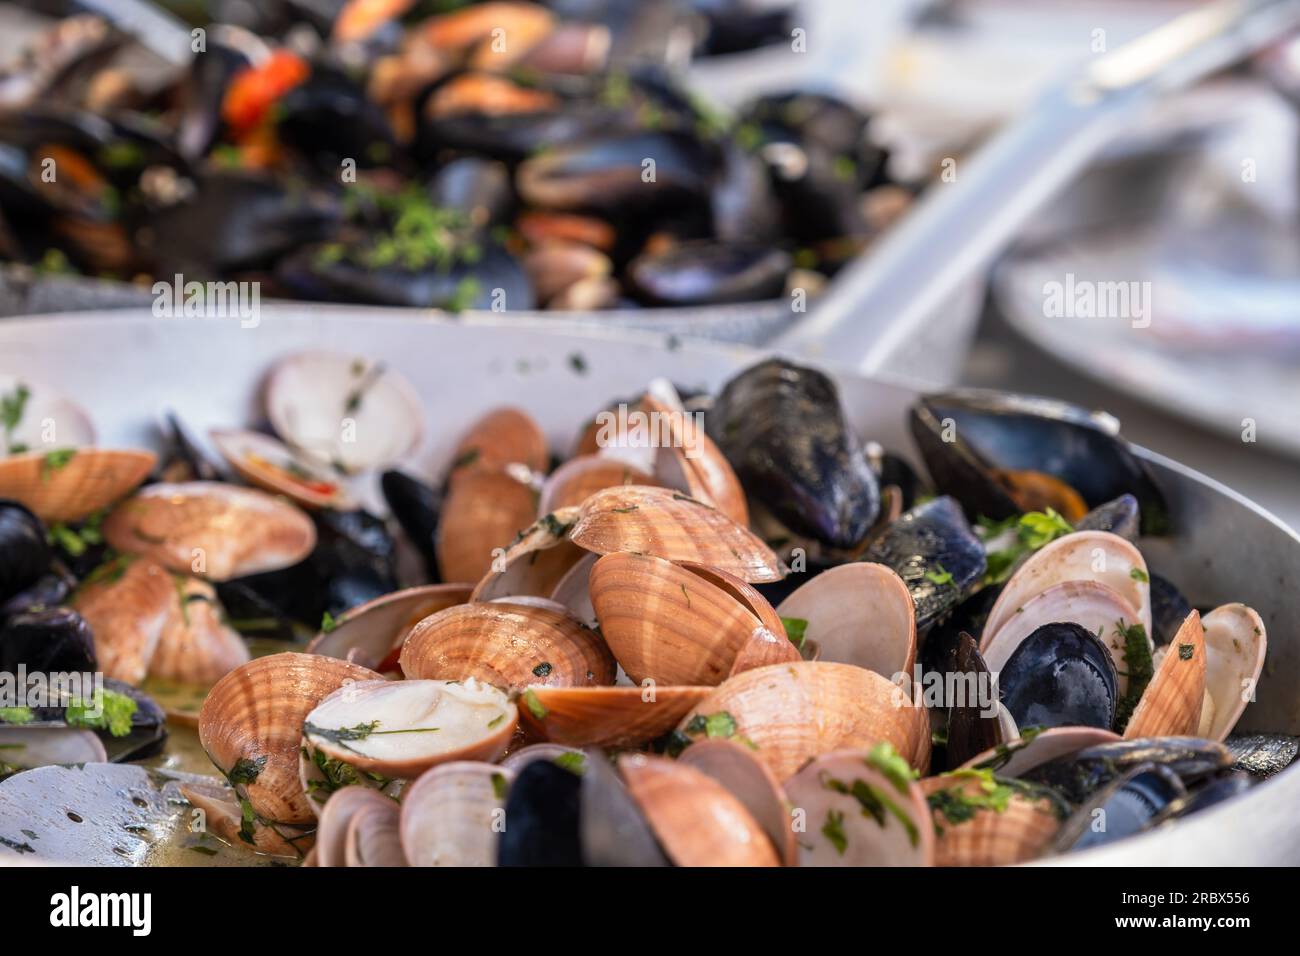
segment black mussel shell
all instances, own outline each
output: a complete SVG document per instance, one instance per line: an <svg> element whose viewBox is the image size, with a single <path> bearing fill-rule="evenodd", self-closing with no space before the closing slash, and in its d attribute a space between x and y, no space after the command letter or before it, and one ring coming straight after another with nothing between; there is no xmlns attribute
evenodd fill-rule
<svg viewBox="0 0 1300 956"><path fill-rule="evenodd" d="M1234 760L1224 745L1204 739L1188 737L1162 737L1158 738L1142 738L1098 745L1042 764L1024 775L1026 779L1052 786L1073 803L1082 803L1093 793L1126 771L1143 764L1154 764L1167 768L1188 784L1228 769Z"/></svg>
<svg viewBox="0 0 1300 956"><path fill-rule="evenodd" d="M955 770L971 759L1004 743L995 699L982 701L981 696L991 695L992 679L975 641L969 634L963 633L959 636L954 652L953 666L947 673L959 674L962 680L953 687L959 699L947 701L949 709L946 755L948 769Z"/></svg>
<svg viewBox="0 0 1300 956"><path fill-rule="evenodd" d="M397 159L396 140L383 110L367 97L364 90L342 73L317 66L307 81L286 93L277 104L276 137L296 151L325 175L338 178L344 160L352 160L358 167L391 166Z"/></svg>
<svg viewBox="0 0 1300 956"><path fill-rule="evenodd" d="M1001 698L1019 727L1087 726L1108 729L1113 726L1117 696L1117 673L1109 650L1094 634L1074 623L1054 623L1040 626L1014 651L999 675Z"/></svg>
<svg viewBox="0 0 1300 956"><path fill-rule="evenodd" d="M580 825L583 861L588 866L666 866L670 864L639 807L632 798L607 756L599 750L586 751L582 780Z"/></svg>
<svg viewBox="0 0 1300 956"><path fill-rule="evenodd" d="M644 253L629 264L628 275L634 289L652 303L673 306L763 301L778 297L784 291L787 274L792 266L791 256L785 250L752 243L725 243L709 240L695 240L674 245L661 252Z"/></svg>
<svg viewBox="0 0 1300 956"><path fill-rule="evenodd" d="M127 735L116 737L107 730L97 730L111 762L121 762L145 759L162 752L168 737L166 714L158 703L144 691L116 679L106 678L103 683L106 690L132 698L136 703L136 709L131 719L131 730Z"/></svg>
<svg viewBox="0 0 1300 956"><path fill-rule="evenodd" d="M1166 578L1155 573L1149 573L1149 579L1152 613L1153 641L1158 646L1168 645L1175 636L1192 609L1191 605L1176 586Z"/></svg>
<svg viewBox="0 0 1300 956"><path fill-rule="evenodd" d="M1280 734L1234 734L1229 736L1225 742L1234 762L1233 769L1246 771L1259 778L1266 778L1290 766L1300 752L1300 737Z"/></svg>
<svg viewBox="0 0 1300 956"><path fill-rule="evenodd" d="M400 471L390 470L381 475L381 489L390 510L408 539L418 551L424 562L429 581L434 584L440 581L436 555L436 535L442 502L439 493L429 485Z"/></svg>
<svg viewBox="0 0 1300 956"><path fill-rule="evenodd" d="M930 494L931 490L919 474L906 460L895 454L881 450L877 455L869 445L868 456L878 476L880 487L890 486L897 487L902 495L902 510L910 510L922 495Z"/></svg>
<svg viewBox="0 0 1300 956"><path fill-rule="evenodd" d="M1112 501L1099 505L1088 512L1076 525L1076 530L1081 531L1096 530L1115 534L1135 543L1140 535L1141 514L1137 498L1130 494L1124 494Z"/></svg>
<svg viewBox="0 0 1300 956"><path fill-rule="evenodd" d="M467 156L453 159L438 170L429 184L430 199L436 207L459 211L471 226L480 230L505 222L514 208L514 199L509 170L504 163L477 157Z"/></svg>
<svg viewBox="0 0 1300 956"><path fill-rule="evenodd" d="M267 587L269 583L260 575L215 583L219 601L225 611L228 624L243 636L271 640L294 642L315 633L321 624L321 619L310 621L298 621L289 616L282 605L259 592L258 587Z"/></svg>
<svg viewBox="0 0 1300 956"><path fill-rule="evenodd" d="M937 489L960 500L969 513L1002 520L1022 510L992 471L1036 472L1053 477L1077 492L1091 509L1131 493L1139 502L1143 534L1161 534L1169 531L1167 506L1147 466L1133 454L1113 418L1050 399L976 390L963 390L923 397L912 409L910 427Z"/></svg>
<svg viewBox="0 0 1300 956"><path fill-rule="evenodd" d="M179 482L196 480L205 481L225 481L227 476L211 462L192 439L183 423L174 413L169 411L165 416L164 437L167 449L167 454L159 470L166 481Z"/></svg>
<svg viewBox="0 0 1300 956"><path fill-rule="evenodd" d="M1173 817L1182 817L1195 813L1236 797L1244 793L1256 784L1257 780L1249 773L1243 771L1227 773L1204 782L1190 791L1185 797L1171 805L1167 815Z"/></svg>
<svg viewBox="0 0 1300 956"><path fill-rule="evenodd" d="M835 547L850 548L859 543L875 523L880 504L878 481L865 459L845 417L835 383L823 373L772 358L742 372L724 386L706 420L708 432L727 457L747 491L789 529Z"/></svg>
<svg viewBox="0 0 1300 956"><path fill-rule="evenodd" d="M188 276L222 276L238 270L268 267L284 254L329 237L338 223L340 211L334 198L250 173L224 170L199 176L193 195L152 215L136 237L142 248L156 260L160 274L182 273Z"/></svg>
<svg viewBox="0 0 1300 956"><path fill-rule="evenodd" d="M97 670L97 661L91 628L81 616L71 609L55 607L20 613L8 620L0 631L0 672L16 673L21 664L29 673L91 673Z"/></svg>
<svg viewBox="0 0 1300 956"><path fill-rule="evenodd" d="M0 602L5 601L36 582L46 571L51 561L51 551L46 538L46 529L40 520L28 509L16 501L0 498Z"/></svg>
<svg viewBox="0 0 1300 956"><path fill-rule="evenodd" d="M1165 767L1153 764L1141 764L1117 779L1076 810L1063 824L1054 842L1055 852L1066 852L1105 845L1141 832L1153 825L1170 806L1183 797L1186 791L1178 776Z"/></svg>
<svg viewBox="0 0 1300 956"><path fill-rule="evenodd" d="M511 786L505 806L506 824L498 843L498 866L582 866L580 812L582 777L549 761L535 761L524 767Z"/></svg>
<svg viewBox="0 0 1300 956"><path fill-rule="evenodd" d="M922 631L963 600L986 571L986 554L982 543L971 529L959 505L951 497L937 497L917 506L892 523L867 551L866 559L888 565L905 581L914 600L918 632Z"/></svg>
<svg viewBox="0 0 1300 956"><path fill-rule="evenodd" d="M977 647L990 611L1005 585L989 585L981 588L955 606L951 611L934 623L920 649L920 661L924 671L947 672L955 666L956 652L962 634L966 633L975 638Z"/></svg>
<svg viewBox="0 0 1300 956"><path fill-rule="evenodd" d="M0 625L22 613L56 607L64 603L76 586L76 580L59 562L54 562L48 572L36 580L33 584L15 594L0 605Z"/></svg>

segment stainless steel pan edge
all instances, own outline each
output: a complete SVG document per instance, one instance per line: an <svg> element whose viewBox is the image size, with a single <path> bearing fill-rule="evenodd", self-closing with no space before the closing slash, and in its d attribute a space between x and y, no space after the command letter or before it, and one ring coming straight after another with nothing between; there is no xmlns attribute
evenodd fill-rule
<svg viewBox="0 0 1300 956"><path fill-rule="evenodd" d="M194 430L256 418L258 384L276 358L305 348L337 349L384 360L413 380L429 412L427 441L412 465L432 474L449 459L457 433L473 416L498 403L522 402L542 421L554 446L565 450L596 404L633 391L650 376L665 375L682 385L713 388L764 353L746 347L709 344L670 348L661 335L557 334L547 320L528 323L413 318L404 311L293 307L263 307L259 326L243 330L236 319L161 320L141 311L36 317L0 323L0 371L55 384L89 408L103 443L150 443L159 410L174 407ZM1142 543L1153 564L1178 581L1202 604L1239 599L1257 608L1270 630L1269 663L1243 727L1297 733L1300 724L1300 537L1259 507L1221 485L1158 454L1137 450L1151 464L1170 501L1179 536ZM1081 865L1300 863L1300 770L1294 768L1255 788L1248 796L1171 828L1068 859ZM904 413L917 394L908 386L828 368L835 375L857 432L912 454Z"/></svg>

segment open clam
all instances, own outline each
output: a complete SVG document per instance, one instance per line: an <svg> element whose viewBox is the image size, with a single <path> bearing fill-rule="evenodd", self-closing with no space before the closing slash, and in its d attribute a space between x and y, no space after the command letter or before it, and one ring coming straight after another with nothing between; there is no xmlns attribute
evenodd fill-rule
<svg viewBox="0 0 1300 956"><path fill-rule="evenodd" d="M316 542L316 530L310 519L295 506L258 490L214 482L190 482L178 484L154 484L117 506L103 522L103 534L109 545L119 551L146 556L176 573L193 574L216 582L289 567L305 559Z"/></svg>
<svg viewBox="0 0 1300 956"><path fill-rule="evenodd" d="M821 660L860 666L891 679L898 673L911 674L916 656L916 628L914 603L908 587L894 571L884 565L867 562L854 562L829 569L813 578L784 600L776 609L780 617L805 621L804 638L818 643Z"/></svg>
<svg viewBox="0 0 1300 956"><path fill-rule="evenodd" d="M521 717L525 725L549 741L570 746L633 747L662 736L670 731L713 690L709 686L681 687L652 685L644 687L613 686L609 687L530 687L520 700Z"/></svg>
<svg viewBox="0 0 1300 956"><path fill-rule="evenodd" d="M933 815L936 843L935 864L939 866L995 866L1016 864L1037 858L1047 850L1061 826L1060 803L1053 800L1046 788L1036 791L1015 781L1007 781L994 775L991 771L961 770L919 781Z"/></svg>
<svg viewBox="0 0 1300 956"><path fill-rule="evenodd" d="M1197 735L1220 741L1226 738L1253 697L1255 687L1262 671L1267 645L1267 638L1264 623L1254 610L1239 603L1222 605L1203 617L1206 666L1206 690L1213 707L1213 713L1203 715ZM1178 644L1176 639L1171 644L1171 650Z"/></svg>
<svg viewBox="0 0 1300 956"><path fill-rule="evenodd" d="M447 608L469 602L471 591L465 584L419 586L390 593L345 612L328 631L320 632L306 647L307 652L351 661L381 672L396 669L397 654L413 627L425 618Z"/></svg>
<svg viewBox="0 0 1300 956"><path fill-rule="evenodd" d="M1107 586L1135 610L1149 641L1152 629L1149 577L1145 561L1137 548L1124 539L1106 532L1084 531L1065 535L1051 542L1031 556L1008 581L989 613L984 632L989 642L1032 598L1065 581L1093 581Z"/></svg>
<svg viewBox="0 0 1300 956"><path fill-rule="evenodd" d="M1094 634L1099 634L1111 653L1117 671L1119 692L1122 696L1128 690L1128 668L1125 661L1124 628L1138 620L1137 608L1111 587L1094 580L1079 579L1062 581L1025 600L995 633L986 626L981 643L981 652L990 670L1000 671L1022 642L1042 626L1057 622L1071 622Z"/></svg>
<svg viewBox="0 0 1300 956"><path fill-rule="evenodd" d="M569 538L584 549L604 555L621 551L635 552L674 561L694 562L722 570L751 583L774 581L784 576L786 570L772 550L749 531L712 506L675 491L652 487L622 486L599 491L584 502Z"/></svg>
<svg viewBox="0 0 1300 956"><path fill-rule="evenodd" d="M822 662L800 662L756 668L727 679L693 709L677 728L684 734L698 733L693 722L714 722L720 729L709 736L727 736L754 743L757 755L782 781L790 777L811 758L837 750L867 748L886 741L913 767L927 767L931 743L929 720L924 707L915 706L904 689L875 673L852 665Z"/></svg>
<svg viewBox="0 0 1300 956"><path fill-rule="evenodd" d="M772 842L741 801L712 777L688 765L665 759L638 754L630 754L619 758L618 767L631 795L641 810L670 860L678 866L779 866L781 861Z"/></svg>
<svg viewBox="0 0 1300 956"><path fill-rule="evenodd" d="M629 677L637 683L650 679L656 683L686 685L719 684L732 670L738 655L760 629L771 629L744 603L697 571L651 555L620 552L602 556L592 568L589 583L590 597L606 641ZM776 647L786 651L786 660L798 660L797 650L785 639L783 627L773 638ZM755 592L751 597L766 604Z"/></svg>
<svg viewBox="0 0 1300 956"><path fill-rule="evenodd" d="M316 865L326 868L349 866L349 842L354 844L352 852L356 856L355 838L350 838L353 820L364 813L373 811L379 814L377 822L397 810L397 805L389 798L370 788L359 786L348 786L337 791L322 811L316 832L316 839L314 848Z"/></svg>
<svg viewBox="0 0 1300 956"><path fill-rule="evenodd" d="M794 866L798 861L797 838L793 828L786 793L769 768L744 745L726 739L706 739L693 744L681 753L678 763L698 770L718 782L738 799L771 840L783 865Z"/></svg>
<svg viewBox="0 0 1300 956"><path fill-rule="evenodd" d="M561 686L612 685L615 675L615 661L598 633L584 626L559 606L544 601L538 604L483 602L450 607L425 619L412 629L400 653L400 667L409 679L460 680L472 677L503 688L516 689L532 685Z"/></svg>
<svg viewBox="0 0 1300 956"><path fill-rule="evenodd" d="M95 429L88 414L81 406L51 386L25 380L6 374L0 374L0 402L5 410L4 438L0 443L0 458L38 450L47 452L57 448L79 448L95 443Z"/></svg>
<svg viewBox="0 0 1300 956"><path fill-rule="evenodd" d="M409 866L496 866L497 843L505 821L505 799L515 772L502 766L479 762L459 761L432 767L403 792L400 819L402 844Z"/></svg>
<svg viewBox="0 0 1300 956"><path fill-rule="evenodd" d="M1061 757L1079 752L1091 747L1121 741L1119 735L1107 729L1088 727L1058 727L1032 733L1027 730L1025 736L1007 741L968 760L960 769L990 770L1003 777L1014 778L1021 777L1038 767Z"/></svg>
<svg viewBox="0 0 1300 956"><path fill-rule="evenodd" d="M312 822L314 813L299 779L299 751L305 719L321 700L347 682L377 680L377 673L350 663L318 655L284 653L256 659L225 675L210 691L199 714L199 739L206 753L262 822L300 824Z"/></svg>
<svg viewBox="0 0 1300 956"><path fill-rule="evenodd" d="M148 664L149 677L201 686L209 686L230 671L249 661L249 650L240 635L226 624L214 588L206 582L195 578L174 579L177 601L176 610L169 625L165 627Z"/></svg>
<svg viewBox="0 0 1300 956"><path fill-rule="evenodd" d="M283 495L301 506L314 509L325 508L347 510L356 507L346 489L332 472L312 461L300 460L288 447L269 435L237 429L214 429L208 434L214 445L238 475L251 484L270 492Z"/></svg>
<svg viewBox="0 0 1300 956"><path fill-rule="evenodd" d="M791 817L800 849L800 866L923 866L933 864L935 839L928 806L907 762L886 745L864 750L842 750L817 756L784 784L792 807Z"/></svg>
<svg viewBox="0 0 1300 956"><path fill-rule="evenodd" d="M418 444L424 432L423 407L411 385L401 375L379 363L339 353L316 351L300 353L278 363L267 379L265 397L267 414L279 438L317 462L350 473L385 467L408 455Z"/></svg>
<svg viewBox="0 0 1300 956"><path fill-rule="evenodd" d="M463 681L408 680L400 681L371 680L349 683L327 695L305 717L301 734L309 750L323 753L327 760L344 762L361 773L388 778L413 779L436 764L462 760L494 760L504 752L514 732L517 719L516 709L503 692L470 678Z"/></svg>
<svg viewBox="0 0 1300 956"><path fill-rule="evenodd" d="M137 685L144 679L164 633L173 626L179 611L177 587L172 574L152 560L122 555L104 565L90 576L74 598L72 606L89 624L95 640L96 657L105 674Z"/></svg>
<svg viewBox="0 0 1300 956"><path fill-rule="evenodd" d="M1135 708L1124 732L1126 739L1162 736L1188 736L1196 733L1200 725L1206 690L1206 648L1200 615L1193 610L1169 646L1163 650L1163 655Z"/></svg>
<svg viewBox="0 0 1300 956"><path fill-rule="evenodd" d="M517 538L493 564L493 568L475 586L472 600L481 601L520 596L550 597L568 572L588 553L568 540L567 534L577 516L577 507L566 507L555 511L547 511L541 518L519 533Z"/></svg>
<svg viewBox="0 0 1300 956"><path fill-rule="evenodd" d="M27 452L0 458L0 497L13 499L25 505L43 520L50 522L77 522L126 497L146 478L156 462L156 456L149 451L69 447L43 452Z"/></svg>

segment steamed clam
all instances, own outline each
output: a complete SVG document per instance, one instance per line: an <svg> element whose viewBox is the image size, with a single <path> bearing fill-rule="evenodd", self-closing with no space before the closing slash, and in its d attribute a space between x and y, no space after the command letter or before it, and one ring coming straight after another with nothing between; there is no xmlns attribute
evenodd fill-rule
<svg viewBox="0 0 1300 956"><path fill-rule="evenodd" d="M1099 810L1116 819L1105 840L1164 826L1244 793L1252 783L1225 743L1265 674L1266 621L1242 603L1197 611L1139 531L1158 500L1125 445L1095 421L1047 408L1026 429L1050 444L1017 443L1015 424L1036 409L1011 403L990 416L953 412L965 443L944 452L923 440L939 495L901 458L853 433L830 378L775 359L739 375L714 402L656 380L627 407L660 424L647 442L589 427L570 461L558 463L526 403L491 408L445 445L453 456L439 475L396 472L424 433L406 383L381 366L313 352L276 366L267 402L275 432L215 431L236 475L147 485L100 517L46 524L39 509L0 499L0 661L8 668L98 669L126 682L179 682L203 694L197 737L222 778L186 780L186 794L218 840L268 855L302 857L319 866L579 865L1000 865L1026 862L1104 842L1086 823ZM111 685L135 707L116 735L66 707L0 715L0 737L28 748L0 776L40 764L133 759L162 746L163 713L134 687ZM261 600L295 623L276 653L241 636ZM1045 453L1083 435L1113 474L1094 477ZM380 473L393 518L358 509ZM936 402L917 411L917 428L951 405ZM353 416L359 448L333 433Z"/></svg>

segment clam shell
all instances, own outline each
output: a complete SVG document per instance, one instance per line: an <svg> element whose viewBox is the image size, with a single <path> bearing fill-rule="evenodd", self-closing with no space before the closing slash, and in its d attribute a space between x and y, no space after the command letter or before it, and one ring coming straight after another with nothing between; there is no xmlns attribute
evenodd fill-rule
<svg viewBox="0 0 1300 956"><path fill-rule="evenodd" d="M521 530L532 526L536 513L536 494L530 486L504 473L480 472L463 477L452 486L444 502L435 542L438 565L445 581L477 582L493 569L504 570L506 549L512 545Z"/></svg>
<svg viewBox="0 0 1300 956"><path fill-rule="evenodd" d="M303 721L321 700L346 682L373 680L380 675L360 666L318 655L283 653L253 660L224 676L209 692L199 715L199 739L205 751L220 771L229 775L239 763L246 776L265 759L250 782L240 784L253 809L262 819L279 823L309 823L315 816L299 780L298 763Z"/></svg>
<svg viewBox="0 0 1300 956"><path fill-rule="evenodd" d="M412 628L422 620L446 608L468 602L471 594L469 586L457 584L420 586L393 592L348 610L338 620L330 631L318 634L307 646L306 652L347 660L381 671L396 669L395 654L401 647Z"/></svg>
<svg viewBox="0 0 1300 956"><path fill-rule="evenodd" d="M991 609L985 625L985 634L994 635L1033 597L1064 581L1094 581L1110 587L1135 609L1149 639L1152 633L1152 619L1148 570L1141 554L1130 542L1114 534L1098 531L1083 531L1068 534L1051 542L1032 555L1011 577Z"/></svg>
<svg viewBox="0 0 1300 956"><path fill-rule="evenodd" d="M359 357L324 351L306 351L279 362L268 377L265 392L267 415L277 435L286 443L321 464L353 473L388 466L414 451L425 430L422 404L412 385L397 372Z"/></svg>
<svg viewBox="0 0 1300 956"><path fill-rule="evenodd" d="M72 456L65 463L54 465L49 452L30 452L0 458L0 497L18 501L47 523L80 521L127 496L148 476L157 459L152 452L133 450L111 450L95 448L57 449Z"/></svg>
<svg viewBox="0 0 1300 956"><path fill-rule="evenodd" d="M513 603L493 602L454 606L425 619L413 628L401 650L400 667L408 678L458 680L471 677L504 688L513 689L531 685L580 686L612 684L615 676L615 661L598 633L582 625L561 608Z"/></svg>
<svg viewBox="0 0 1300 956"><path fill-rule="evenodd" d="M1103 642L1109 649L1117 671L1117 689L1121 696L1127 692L1125 650L1123 638L1118 633L1119 621L1131 623L1138 619L1138 612L1127 600L1111 587L1094 580L1068 580L1052 586L1027 599L995 633L985 628L980 650L990 671L999 672L1020 644L1042 625L1059 622L1075 623L1094 634L1101 633Z"/></svg>
<svg viewBox="0 0 1300 956"><path fill-rule="evenodd" d="M727 679L693 709L677 728L684 732L693 717L728 712L736 724L735 736L755 744L757 756L767 764L779 780L786 780L813 757L838 750L863 749L888 741L915 769L928 767L931 736L926 708L914 705L904 690L874 672L847 664L807 661L756 668Z"/></svg>
<svg viewBox="0 0 1300 956"><path fill-rule="evenodd" d="M514 733L517 721L516 709L503 692L470 679L463 682L424 680L386 681L382 679L349 683L326 696L305 718L302 735L310 747L361 771L389 778L413 779L437 764L463 760L493 761L503 754ZM347 731L370 725L368 735L335 737L329 732Z"/></svg>
<svg viewBox="0 0 1300 956"><path fill-rule="evenodd" d="M642 404L651 412L665 416L671 439L667 445L659 448L655 462L655 473L660 482L673 487L679 487L693 497L712 504L738 524L746 526L750 523L746 494L730 463L719 448L697 423L696 419L680 409L674 409L648 394Z"/></svg>
<svg viewBox="0 0 1300 956"><path fill-rule="evenodd" d="M601 557L591 570L589 585L590 598L608 646L634 684L648 680L667 685L719 684L730 672L737 654L761 625L757 617L729 593L687 569L655 556L620 552Z"/></svg>
<svg viewBox="0 0 1300 956"><path fill-rule="evenodd" d="M694 562L725 571L753 584L780 580L786 570L772 550L745 527L711 506L683 494L664 489L624 485L595 493L584 502L577 522L570 533L570 539L583 548L604 555L625 550L675 561Z"/></svg>
<svg viewBox="0 0 1300 956"><path fill-rule="evenodd" d="M376 805L362 808L355 813L349 822L345 842L345 864L349 867L405 867L406 863L400 837L399 811L395 803L389 801L389 807Z"/></svg>
<svg viewBox="0 0 1300 956"><path fill-rule="evenodd" d="M434 767L413 783L403 794L400 818L401 842L409 865L423 867L452 866L495 867L500 828L504 826L505 795L515 773L506 767L478 762L453 762Z"/></svg>
<svg viewBox="0 0 1300 956"><path fill-rule="evenodd" d="M959 822L950 821L937 806L933 811L933 821L937 839L934 863L938 866L994 866L1011 865L1035 859L1047 851L1061 825L1050 800L1044 798L1035 800L1015 791L1010 797L1004 810L977 806L970 818ZM977 796L983 785L981 778L959 774L926 778L919 783L927 798L941 791L956 789Z"/></svg>
<svg viewBox="0 0 1300 956"><path fill-rule="evenodd" d="M170 572L151 560L122 555L92 575L75 596L71 605L88 623L94 636L96 656L100 668L106 676L137 685L144 679L165 632L173 627L180 612L176 584Z"/></svg>
<svg viewBox="0 0 1300 956"><path fill-rule="evenodd" d="M670 865L644 814L632 797L617 770L606 754L598 749L586 753L580 788L579 838L583 865L594 867L662 867Z"/></svg>
<svg viewBox="0 0 1300 956"><path fill-rule="evenodd" d="M26 399L20 403L21 413L18 419L6 433L8 447L0 446L0 456L9 454L11 448L41 449L42 453L59 448L82 447L94 444L96 438L94 426L85 410L57 389L42 383L32 382L12 375L0 374L0 396L16 402L20 389L26 391ZM53 425L53 434L46 429Z"/></svg>
<svg viewBox="0 0 1300 956"><path fill-rule="evenodd" d="M798 836L800 866L929 866L934 862L935 839L928 805L918 783L909 780L900 785L868 763L866 752L854 749L820 755L784 784L792 808L791 819ZM866 788L882 805L879 818L872 814L853 791Z"/></svg>
<svg viewBox="0 0 1300 956"><path fill-rule="evenodd" d="M1089 727L1058 727L1045 730L1028 739L1012 739L967 761L960 769L991 769L1000 776L1011 778L1020 777L1037 767L1057 758L1094 746L1121 741L1120 736L1108 730Z"/></svg>
<svg viewBox="0 0 1300 956"><path fill-rule="evenodd" d="M758 627L739 649L734 659L728 676L734 676L745 671L775 664L804 660L801 653L783 632L773 632L765 627Z"/></svg>
<svg viewBox="0 0 1300 956"><path fill-rule="evenodd" d="M550 512L521 532L519 538L505 550L501 560L493 562L494 567L477 583L472 596L472 601L486 601L517 596L549 597L570 569L588 554L565 537L578 514L575 506Z"/></svg>
<svg viewBox="0 0 1300 956"><path fill-rule="evenodd" d="M390 807L397 809L393 800L368 787L354 785L341 788L333 794L321 812L314 849L317 866L328 868L347 866L347 850L349 829L354 818L364 811L377 808L384 814Z"/></svg>
<svg viewBox="0 0 1300 956"><path fill-rule="evenodd" d="M717 781L742 803L770 839L784 866L795 866L798 861L798 849L785 792L768 767L754 756L749 749L732 741L721 739L705 739L685 749L678 758L679 764L695 768Z"/></svg>
<svg viewBox="0 0 1300 956"><path fill-rule="evenodd" d="M589 582L590 571L600 556L591 552L586 552L582 558L570 568L556 585L550 596L552 600L564 607L580 621L592 628L598 627L598 620L590 599Z"/></svg>
<svg viewBox="0 0 1300 956"><path fill-rule="evenodd" d="M102 523L105 540L115 550L147 556L170 570L219 581L285 568L304 560L316 544L316 529L306 514L292 504L261 491L218 482L189 482L151 485L115 508Z"/></svg>
<svg viewBox="0 0 1300 956"><path fill-rule="evenodd" d="M238 633L226 625L215 590L210 584L195 578L186 578L175 583L179 604L169 624L164 630L148 665L148 676L207 687L250 659L248 647Z"/></svg>
<svg viewBox="0 0 1300 956"><path fill-rule="evenodd" d="M1133 713L1124 733L1126 739L1166 736L1193 736L1198 731L1206 688L1206 649L1200 615L1193 609L1166 650Z"/></svg>
<svg viewBox="0 0 1300 956"><path fill-rule="evenodd" d="M673 729L682 718L710 694L712 687L676 687L670 686L636 687L532 687L526 693L520 707L521 719L526 726L550 741L569 746L632 747L657 738Z"/></svg>
<svg viewBox="0 0 1300 956"><path fill-rule="evenodd" d="M667 759L636 754L619 757L618 767L633 799L642 811L668 857L677 866L780 866L780 860L770 840L742 803L720 784L699 770Z"/></svg>
<svg viewBox="0 0 1300 956"><path fill-rule="evenodd" d="M909 588L894 571L884 565L868 562L853 562L828 569L807 582L781 602L776 612L782 617L808 620L805 638L818 642L822 661L850 664L871 670L889 679L900 673L910 676L915 662L916 646L915 608Z"/></svg>
<svg viewBox="0 0 1300 956"><path fill-rule="evenodd" d="M610 457L590 454L572 458L554 471L547 479L542 489L538 510L542 515L561 509L581 505L590 495L607 488L627 485L652 486L658 483L651 475L629 464Z"/></svg>
<svg viewBox="0 0 1300 956"><path fill-rule="evenodd" d="M299 460L288 447L269 435L238 429L213 429L208 433L212 443L235 472L248 483L274 494L282 495L308 509L332 508L339 510L351 510L357 506L333 472L312 462Z"/></svg>
<svg viewBox="0 0 1300 956"><path fill-rule="evenodd" d="M234 790L223 784L193 781L180 784L179 791L192 806L203 812L203 828L227 843L238 846L247 844L241 832L243 822L241 808ZM318 837L309 829L283 825L266 826L258 824L252 828L252 848L261 853L280 857L299 858L307 851L315 849L313 841Z"/></svg>
<svg viewBox="0 0 1300 956"><path fill-rule="evenodd" d="M1206 691L1212 701L1210 718L1200 729L1199 736L1219 741L1226 739L1254 694L1266 657L1267 638L1263 621L1254 610L1240 603L1222 605L1203 618L1206 659Z"/></svg>
<svg viewBox="0 0 1300 956"><path fill-rule="evenodd" d="M530 473L545 474L549 464L549 452L545 436L539 425L522 409L506 407L490 411L472 425L458 443L452 458L453 464L447 480L452 488L467 476L488 473L501 473L511 466L521 465Z"/></svg>

